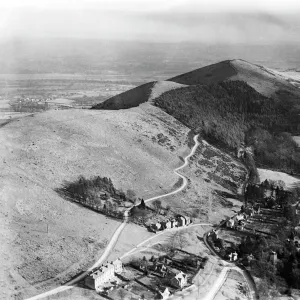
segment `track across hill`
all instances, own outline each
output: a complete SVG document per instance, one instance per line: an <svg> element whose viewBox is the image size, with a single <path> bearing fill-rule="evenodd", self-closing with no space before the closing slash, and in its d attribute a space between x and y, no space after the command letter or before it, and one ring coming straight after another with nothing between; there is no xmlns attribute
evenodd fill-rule
<svg viewBox="0 0 300 300"><path fill-rule="evenodd" d="M70 281L66 284L62 286L41 294L35 296L27 299L28 300L35 300L44 298L48 296L62 292L71 288L75 284L82 280L85 276L95 268L102 264L107 258L117 242L119 237L124 229L128 222L128 218L129 212L131 208L126 210L124 214L124 220L114 233L109 242L105 250L99 259L95 262L93 266L89 268L89 269ZM174 170L174 173L181 177L183 180L182 185L174 191L161 195L150 198L145 200L145 202L150 202L157 199L173 195L183 190L186 186L188 181L185 176L181 175L178 171L182 169L188 165L188 161L191 156L193 156L199 145L198 136L200 135L196 134L193 139L195 143L189 154L184 158L184 164Z"/></svg>

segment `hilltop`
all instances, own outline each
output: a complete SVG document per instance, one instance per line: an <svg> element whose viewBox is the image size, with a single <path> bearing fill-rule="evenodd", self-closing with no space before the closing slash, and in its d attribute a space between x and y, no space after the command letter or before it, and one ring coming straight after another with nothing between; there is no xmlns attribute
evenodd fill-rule
<svg viewBox="0 0 300 300"><path fill-rule="evenodd" d="M272 97L279 100L292 100L296 97L300 97L300 92L295 85L291 84L291 79L287 77L283 74L274 70L239 59L234 60L227 60L191 71L171 78L164 81L156 81L147 83L113 97L92 107L94 109L124 109L137 106L145 102L150 101L167 91L177 89L185 86L198 85L210 85L225 81L244 81L258 92L267 97Z"/></svg>
<svg viewBox="0 0 300 300"><path fill-rule="evenodd" d="M239 59L229 60L210 65L169 79L167 80L174 82L187 85L199 85L197 84L207 85L229 80L234 81L243 81L260 93L268 97L273 96L280 98L280 92L284 90L299 96L300 94L299 90L292 85L283 75L271 69Z"/></svg>
<svg viewBox="0 0 300 300"><path fill-rule="evenodd" d="M118 109L136 106L143 102L149 101L177 119L191 129L197 132L217 146L225 150L235 152L241 145L245 144L253 149L257 164L271 168L278 168L284 171L300 173L300 151L290 135L297 135L299 131L300 113L300 91L291 80L283 74L259 65L252 64L243 60L229 60L211 65L168 79L169 87L164 81L165 88L163 93L156 93L158 83L150 85L143 85L148 88L147 97L144 93L141 98L137 93L126 92L126 98L124 93L114 97L92 108L97 109ZM139 91L140 87L136 87L135 92ZM155 93L156 97L149 97Z"/></svg>

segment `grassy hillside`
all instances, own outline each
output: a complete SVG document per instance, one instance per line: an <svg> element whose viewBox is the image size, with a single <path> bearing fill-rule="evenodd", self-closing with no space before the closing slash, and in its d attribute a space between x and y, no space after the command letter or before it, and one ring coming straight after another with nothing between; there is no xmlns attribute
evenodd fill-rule
<svg viewBox="0 0 300 300"><path fill-rule="evenodd" d="M130 188L136 191L137 195L145 197L161 193L165 190L172 189L178 179L172 170L182 161L177 157L183 155L187 149L186 143L189 130L170 116L151 106L148 112L138 109L128 112L109 112L76 110L58 111L50 111L12 122L1 128L0 140L1 160L1 180L0 184L1 196L1 251L1 284L0 299L6 299L14 294L19 295L23 299L25 295L33 295L38 293L38 287L46 280L49 285L65 281L79 271L91 265L99 257L111 235L120 223L63 199L55 190L63 185L65 181L72 181L81 175L89 178L93 176L111 177L116 187L125 191ZM157 143L160 136L165 137L163 142Z"/></svg>
<svg viewBox="0 0 300 300"><path fill-rule="evenodd" d="M119 222L96 213L64 199L55 191L67 182L73 182L81 175L87 178L98 176L111 178L116 188L124 190L133 189L139 197L147 198L173 190L178 184L178 178L172 170L182 164L182 158L190 152L190 129L163 111L149 104L144 104L138 108L117 111L81 110L49 111L13 121L1 128L0 142L1 158L1 219L1 240L2 246L0 252L2 273L0 299L31 296L67 280L76 273L89 267L101 254L106 244ZM201 175L190 171L188 167L182 172L187 174L189 181L189 187L179 195L172 198L171 206L179 211L192 213L196 206L198 220L207 220L213 211L215 218L223 218L227 212L216 198L214 206L207 203L214 188L234 192L234 188L221 182L216 185L213 178L209 183ZM239 178L245 177L245 171L240 165L235 168ZM135 239L137 243L142 241L146 233L144 228ZM230 169L228 181L234 181L236 175ZM183 199L190 204L181 206ZM120 244L119 252L125 251Z"/></svg>

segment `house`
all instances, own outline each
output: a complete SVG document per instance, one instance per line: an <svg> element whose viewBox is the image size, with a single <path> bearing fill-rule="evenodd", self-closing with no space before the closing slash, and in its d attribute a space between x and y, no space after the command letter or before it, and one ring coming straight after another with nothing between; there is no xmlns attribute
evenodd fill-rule
<svg viewBox="0 0 300 300"><path fill-rule="evenodd" d="M168 298L170 295L171 294L168 288L164 288L166 289L162 292L160 290L159 293L160 293L162 298L160 299L164 300L168 299Z"/></svg>
<svg viewBox="0 0 300 300"><path fill-rule="evenodd" d="M171 229L172 227L172 222L170 220L166 222L166 229Z"/></svg>
<svg viewBox="0 0 300 300"><path fill-rule="evenodd" d="M247 258L249 261L249 262L255 259L252 253L251 254L247 256Z"/></svg>
<svg viewBox="0 0 300 300"><path fill-rule="evenodd" d="M235 223L234 219L228 219L226 223L226 227L231 228L233 228L235 224Z"/></svg>
<svg viewBox="0 0 300 300"><path fill-rule="evenodd" d="M122 263L120 259L117 259L116 261L109 263L108 263L104 266L102 266L96 270L94 271L85 278L85 284L90 287L94 289L98 292L102 291L102 286L106 283L111 281L115 276L115 274L119 274L123 272L123 267Z"/></svg>
<svg viewBox="0 0 300 300"><path fill-rule="evenodd" d="M182 217L186 220L186 224L184 225L188 225L192 222L191 221L190 217L186 216L184 216Z"/></svg>
<svg viewBox="0 0 300 300"><path fill-rule="evenodd" d="M242 261L242 263L246 266L250 266L251 262L255 259L253 255L251 254L246 256L245 256Z"/></svg>
<svg viewBox="0 0 300 300"><path fill-rule="evenodd" d="M185 284L186 286L187 280L187 275L181 271L176 276L171 279L171 284L179 288L183 288L184 286Z"/></svg>
<svg viewBox="0 0 300 300"><path fill-rule="evenodd" d="M210 235L214 243L218 238L218 235L215 229L213 230L210 232L209 233L209 237Z"/></svg>
<svg viewBox="0 0 300 300"><path fill-rule="evenodd" d="M157 222L157 223L153 225L154 229L157 230L161 230L162 226L161 223Z"/></svg>
<svg viewBox="0 0 300 300"><path fill-rule="evenodd" d="M178 226L178 221L176 219L172 219L171 222L171 228L179 227Z"/></svg>
<svg viewBox="0 0 300 300"><path fill-rule="evenodd" d="M237 253L235 251L234 253L230 253L229 256L229 260L232 261L236 261L238 257Z"/></svg>
<svg viewBox="0 0 300 300"><path fill-rule="evenodd" d="M119 258L112 263L114 267L114 272L117 274L121 274L123 271L123 266L122 262Z"/></svg>
<svg viewBox="0 0 300 300"><path fill-rule="evenodd" d="M239 222L243 220L244 220L244 215L242 214L238 214L235 219L237 219L235 220Z"/></svg>
<svg viewBox="0 0 300 300"><path fill-rule="evenodd" d="M179 216L178 218L177 216L178 225L179 227L187 225L186 224L186 219L181 216Z"/></svg>
<svg viewBox="0 0 300 300"><path fill-rule="evenodd" d="M156 262L153 265L153 271L157 272L158 273L164 277L165 277L166 274L168 270L166 265L164 263Z"/></svg>

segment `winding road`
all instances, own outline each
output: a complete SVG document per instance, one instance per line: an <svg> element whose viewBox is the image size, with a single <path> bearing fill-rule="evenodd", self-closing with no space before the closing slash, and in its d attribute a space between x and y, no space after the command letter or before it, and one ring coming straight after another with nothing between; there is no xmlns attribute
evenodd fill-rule
<svg viewBox="0 0 300 300"><path fill-rule="evenodd" d="M51 295L65 291L71 288L75 284L82 280L89 273L95 268L102 264L107 258L114 247L118 239L125 227L128 222L128 218L131 207L124 212L124 220L114 233L109 242L105 250L101 256L94 264L94 265L84 272L64 285L44 293L34 296L25 300L36 300L44 298ZM184 189L187 185L188 181L186 177L179 173L179 171L188 165L188 161L190 157L194 155L199 145L198 136L200 135L196 134L193 139L195 143L191 151L184 159L184 164L172 171L181 178L183 179L182 185L174 191L164 194L150 198L145 200L145 203L151 202L151 201L169 196L178 193ZM144 240L141 244L145 242Z"/></svg>

